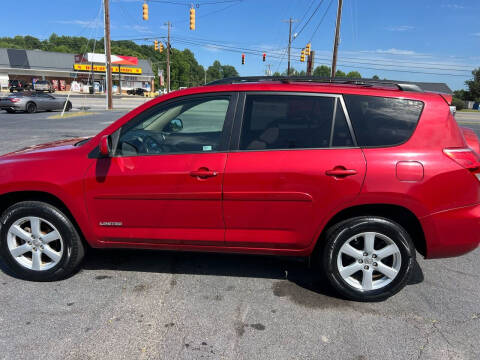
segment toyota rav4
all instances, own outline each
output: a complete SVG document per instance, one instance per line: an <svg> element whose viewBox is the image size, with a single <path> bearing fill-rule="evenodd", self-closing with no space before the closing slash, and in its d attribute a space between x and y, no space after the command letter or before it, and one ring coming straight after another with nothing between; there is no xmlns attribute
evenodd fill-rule
<svg viewBox="0 0 480 360"><path fill-rule="evenodd" d="M414 267L416 252L427 258L458 256L476 248L479 242L480 196L480 164L478 139L473 132L458 126L449 108L451 95L434 92L410 83L267 78L237 78L172 93L150 101L127 114L92 138L62 141L30 147L0 157L0 258L18 277L38 281L50 281L66 277L79 267L86 248L134 248L246 253L309 257L318 262L334 288L346 298L363 301L382 300L398 292L408 282Z"/></svg>

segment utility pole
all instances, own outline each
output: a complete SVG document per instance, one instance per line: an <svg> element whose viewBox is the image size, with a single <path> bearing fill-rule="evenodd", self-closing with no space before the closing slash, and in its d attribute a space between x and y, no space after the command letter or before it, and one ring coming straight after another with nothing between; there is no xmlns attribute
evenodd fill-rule
<svg viewBox="0 0 480 360"><path fill-rule="evenodd" d="M111 59L110 36L110 23L109 4L109 0L104 0L104 13L105 41L105 46L106 66L106 70L107 102L107 109L112 110L112 78Z"/></svg>
<svg viewBox="0 0 480 360"><path fill-rule="evenodd" d="M307 64L307 76L311 76L313 75L314 65L314 61L315 51L311 51L309 57L308 55Z"/></svg>
<svg viewBox="0 0 480 360"><path fill-rule="evenodd" d="M341 19L343 0L338 0L338 7L337 12L336 27L334 44L332 61L331 76L332 79L335 78L337 59L338 48L340 37L340 31Z"/></svg>
<svg viewBox="0 0 480 360"><path fill-rule="evenodd" d="M287 76L290 76L291 58L291 52L292 34L292 23L297 22L297 20L290 18L288 19L290 20L283 20L283 22L288 22L289 24L289 29L288 48L288 61L287 72Z"/></svg>
<svg viewBox="0 0 480 360"><path fill-rule="evenodd" d="M170 73L170 30L171 24L169 20L166 25L167 25L168 29L167 46L167 53L166 57L167 61L167 93L171 92L170 91L170 82L171 84Z"/></svg>

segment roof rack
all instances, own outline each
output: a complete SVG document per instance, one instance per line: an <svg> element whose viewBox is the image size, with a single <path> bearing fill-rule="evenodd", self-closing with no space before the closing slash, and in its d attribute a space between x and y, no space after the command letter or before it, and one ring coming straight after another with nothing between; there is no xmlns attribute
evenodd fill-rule
<svg viewBox="0 0 480 360"><path fill-rule="evenodd" d="M214 85L237 84L243 83L262 82L280 82L284 83L299 82L321 83L342 84L349 84L367 87L382 86L393 87L403 91L422 92L426 91L447 94L452 94L452 90L444 83L432 83L418 82L387 80L381 80L358 78L330 78L310 76L251 76L247 77L233 77L216 80L205 85Z"/></svg>

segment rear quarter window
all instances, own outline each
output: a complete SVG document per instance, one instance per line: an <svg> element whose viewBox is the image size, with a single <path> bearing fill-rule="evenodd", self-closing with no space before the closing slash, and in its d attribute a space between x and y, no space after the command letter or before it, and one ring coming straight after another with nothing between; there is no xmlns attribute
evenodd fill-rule
<svg viewBox="0 0 480 360"><path fill-rule="evenodd" d="M344 95L345 102L359 146L364 147L369 147L392 146L399 145L407 141L412 135L418 123L424 105L422 101L397 98L391 98L357 95Z"/></svg>

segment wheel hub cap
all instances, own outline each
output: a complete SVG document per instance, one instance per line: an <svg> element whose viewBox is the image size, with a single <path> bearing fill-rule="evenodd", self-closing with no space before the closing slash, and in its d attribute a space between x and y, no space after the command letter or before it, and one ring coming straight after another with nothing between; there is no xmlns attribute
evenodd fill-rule
<svg viewBox="0 0 480 360"><path fill-rule="evenodd" d="M337 269L341 277L347 284L356 289L362 291L367 291L379 289L385 287L393 281L399 273L401 266L401 254L399 248L393 240L384 234L373 232L364 232L351 237L340 248L337 259Z"/></svg>
<svg viewBox="0 0 480 360"><path fill-rule="evenodd" d="M64 246L63 240L58 230L51 223L44 219L37 217L32 216L22 218L16 221L11 225L7 234L7 246L13 259L24 268L35 271L43 271L51 269L59 263L63 256Z"/></svg>

